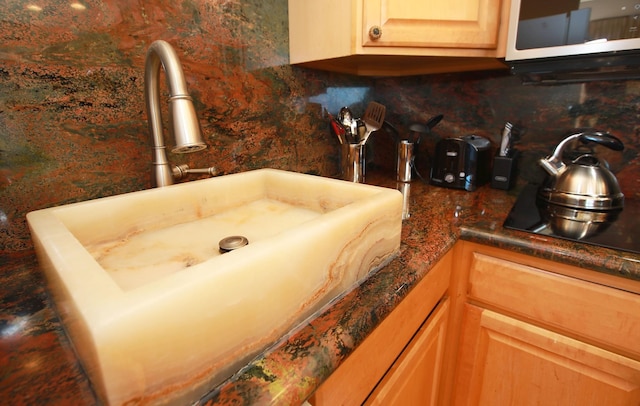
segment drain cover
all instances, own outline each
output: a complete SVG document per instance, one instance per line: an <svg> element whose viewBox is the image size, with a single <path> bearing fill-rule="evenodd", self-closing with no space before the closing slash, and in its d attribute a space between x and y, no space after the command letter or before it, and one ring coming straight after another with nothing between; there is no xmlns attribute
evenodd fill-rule
<svg viewBox="0 0 640 406"><path fill-rule="evenodd" d="M242 247L248 245L249 242L247 238L243 236L229 236L219 241L219 249L221 253L225 253Z"/></svg>

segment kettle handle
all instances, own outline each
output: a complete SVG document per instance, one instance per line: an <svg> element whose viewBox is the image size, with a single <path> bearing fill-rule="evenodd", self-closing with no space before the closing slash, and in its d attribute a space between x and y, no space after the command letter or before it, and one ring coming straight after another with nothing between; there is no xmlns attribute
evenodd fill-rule
<svg viewBox="0 0 640 406"><path fill-rule="evenodd" d="M562 154L565 146L576 139L580 139L583 143L594 142L618 151L622 150L624 147L621 141L609 133L593 130L585 130L571 135L560 142L556 147L552 155L538 161L545 171L552 176L555 176L566 167L562 160Z"/></svg>
<svg viewBox="0 0 640 406"><path fill-rule="evenodd" d="M590 132L585 132L581 134L579 138L582 143L586 144L590 142L593 142L598 144L609 148L616 151L622 151L624 148L624 144L616 137L608 133L604 132L596 131Z"/></svg>

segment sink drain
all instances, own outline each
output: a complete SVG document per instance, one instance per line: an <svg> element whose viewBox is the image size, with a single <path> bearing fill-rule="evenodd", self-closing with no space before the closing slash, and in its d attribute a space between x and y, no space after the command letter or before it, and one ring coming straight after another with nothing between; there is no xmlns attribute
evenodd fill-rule
<svg viewBox="0 0 640 406"><path fill-rule="evenodd" d="M249 242L247 238L243 236L229 236L219 241L219 250L222 254L248 245Z"/></svg>

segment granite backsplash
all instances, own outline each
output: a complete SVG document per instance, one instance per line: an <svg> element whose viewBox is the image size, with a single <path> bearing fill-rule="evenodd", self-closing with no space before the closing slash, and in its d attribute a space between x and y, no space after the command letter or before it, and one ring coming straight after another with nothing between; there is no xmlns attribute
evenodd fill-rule
<svg viewBox="0 0 640 406"><path fill-rule="evenodd" d="M520 164L522 180L534 180L541 175L535 161L548 153L574 127L591 126L614 133L627 145L624 153L601 152L617 174L625 194L636 197L640 194L640 123L640 81L597 82L548 86L522 86L519 79L501 71L388 78L364 78L304 69L288 65L287 0L171 1L156 0L144 1L91 0L74 2L47 0L36 2L8 1L0 4L0 257L32 248L24 214L37 209L149 188L151 151L144 108L143 79L145 51L156 38L169 41L179 53L209 148L193 155L171 155L172 163L188 163L194 167L216 166L222 174L267 167L338 177L339 147L329 128L326 112L336 113L342 105L348 105L359 115L370 99L387 105L387 120L405 134L409 125L441 113L445 118L421 143L418 159L426 166L435 141L441 137L475 134L486 136L497 143L504 122L513 121L527 129L518 147L523 153ZM373 134L369 152L369 164L393 171L393 139L384 133Z"/></svg>

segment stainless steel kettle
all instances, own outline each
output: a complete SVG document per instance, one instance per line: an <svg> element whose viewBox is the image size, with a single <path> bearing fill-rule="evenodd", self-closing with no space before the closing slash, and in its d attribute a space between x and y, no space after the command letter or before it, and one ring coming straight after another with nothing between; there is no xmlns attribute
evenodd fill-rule
<svg viewBox="0 0 640 406"><path fill-rule="evenodd" d="M560 205L577 209L592 210L618 210L623 208L624 198L615 175L609 170L607 162L589 153L580 156L566 165L563 161L563 151L567 145L577 140L587 144L591 142L596 143L617 151L624 150L624 145L619 139L608 133L597 131L584 131L569 136L559 143L551 156L541 159L539 163L549 175L545 183L539 190L539 197L547 203Z"/></svg>

